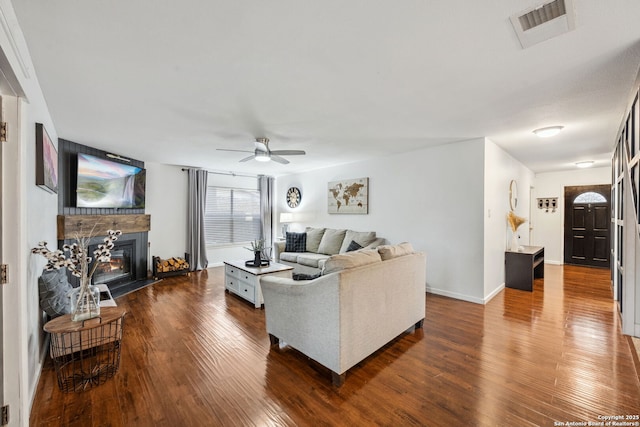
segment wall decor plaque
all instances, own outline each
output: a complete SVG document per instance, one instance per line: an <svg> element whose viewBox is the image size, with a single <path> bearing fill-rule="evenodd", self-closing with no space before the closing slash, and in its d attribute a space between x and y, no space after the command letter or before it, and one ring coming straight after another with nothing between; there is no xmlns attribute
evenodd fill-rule
<svg viewBox="0 0 640 427"><path fill-rule="evenodd" d="M328 182L328 213L333 214L368 214L368 201L369 177L365 178L353 179Z"/></svg>

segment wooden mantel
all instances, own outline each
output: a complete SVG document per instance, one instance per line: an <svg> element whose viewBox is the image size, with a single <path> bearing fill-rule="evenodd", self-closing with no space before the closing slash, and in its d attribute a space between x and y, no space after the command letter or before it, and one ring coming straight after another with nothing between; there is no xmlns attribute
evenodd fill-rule
<svg viewBox="0 0 640 427"><path fill-rule="evenodd" d="M59 240L72 239L78 237L86 237L106 235L108 230L119 230L123 233L129 233L146 232L150 230L150 215L142 214L133 214L131 215L58 215L57 220L57 236Z"/></svg>

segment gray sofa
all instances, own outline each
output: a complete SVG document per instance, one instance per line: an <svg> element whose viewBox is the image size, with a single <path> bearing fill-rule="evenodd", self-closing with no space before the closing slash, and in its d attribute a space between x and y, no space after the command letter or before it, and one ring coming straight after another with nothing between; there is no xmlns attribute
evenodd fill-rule
<svg viewBox="0 0 640 427"><path fill-rule="evenodd" d="M276 262L293 266L295 273L313 275L321 272L327 259L332 255L345 253L350 249L354 250L361 249L374 249L386 243L386 239L377 237L375 232L362 232L351 230L307 227L304 233L288 233L287 237L291 242L290 236L299 237L304 234L305 242L304 247L296 247L297 251L287 251L287 241L276 242L274 257Z"/></svg>
<svg viewBox="0 0 640 427"><path fill-rule="evenodd" d="M346 371L404 332L414 327L422 327L425 311L426 255L421 252L414 252L409 244L381 246L376 250L363 250L335 255L326 261L324 274L316 279L299 281L286 278L267 276L261 278L261 286L264 299L266 326L272 345L285 343L331 370L334 385L339 386L344 382Z"/></svg>

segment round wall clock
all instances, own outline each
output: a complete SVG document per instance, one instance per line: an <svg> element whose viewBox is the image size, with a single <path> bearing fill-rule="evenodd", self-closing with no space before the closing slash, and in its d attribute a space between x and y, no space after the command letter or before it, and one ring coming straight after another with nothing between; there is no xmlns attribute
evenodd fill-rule
<svg viewBox="0 0 640 427"><path fill-rule="evenodd" d="M287 203L287 204L290 208L294 208L298 206L301 200L301 192L299 188L295 187L292 187L288 189L286 197Z"/></svg>

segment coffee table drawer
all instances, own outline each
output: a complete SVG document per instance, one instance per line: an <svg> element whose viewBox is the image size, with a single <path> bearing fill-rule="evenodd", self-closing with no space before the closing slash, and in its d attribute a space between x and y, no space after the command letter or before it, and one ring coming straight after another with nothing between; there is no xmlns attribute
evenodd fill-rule
<svg viewBox="0 0 640 427"><path fill-rule="evenodd" d="M239 295L247 300L252 302L256 302L255 299L255 287L251 284L247 282L243 281L239 283L238 294Z"/></svg>
<svg viewBox="0 0 640 427"><path fill-rule="evenodd" d="M235 277L227 275L225 278L225 288L236 293L238 293L239 287L239 279Z"/></svg>
<svg viewBox="0 0 640 427"><path fill-rule="evenodd" d="M225 269L225 273L227 276L234 277L239 279L241 277L242 271L239 269L235 267L231 266L226 266Z"/></svg>

